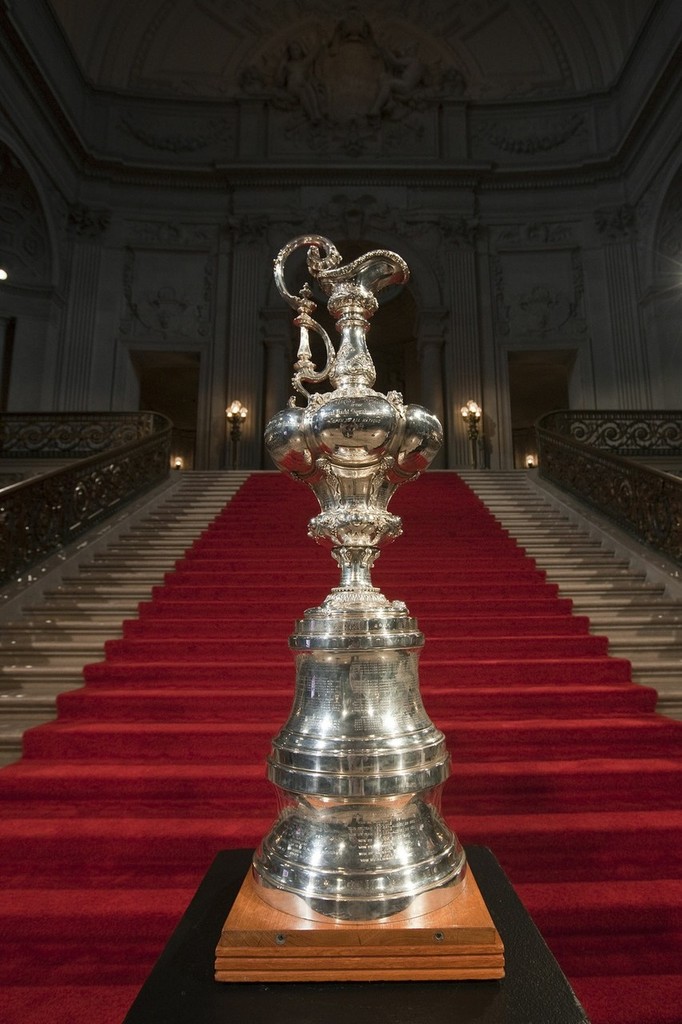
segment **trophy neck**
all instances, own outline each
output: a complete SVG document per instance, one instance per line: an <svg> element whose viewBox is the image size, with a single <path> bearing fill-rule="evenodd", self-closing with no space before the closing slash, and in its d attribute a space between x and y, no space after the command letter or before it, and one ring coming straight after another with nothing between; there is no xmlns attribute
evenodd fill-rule
<svg viewBox="0 0 682 1024"><path fill-rule="evenodd" d="M328 303L328 309L337 320L337 330L342 337L338 352L330 368L329 375L330 382L335 389L356 388L371 388L376 380L375 368L367 347L366 338L369 327L369 320L379 305L373 295L360 287L351 283L337 285Z"/></svg>

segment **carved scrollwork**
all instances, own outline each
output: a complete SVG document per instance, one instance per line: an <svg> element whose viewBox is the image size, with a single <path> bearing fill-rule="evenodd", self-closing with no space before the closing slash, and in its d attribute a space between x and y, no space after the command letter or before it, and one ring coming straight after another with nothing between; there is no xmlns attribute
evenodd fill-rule
<svg viewBox="0 0 682 1024"><path fill-rule="evenodd" d="M595 227L600 235L607 241L622 241L628 239L634 234L636 225L635 212L634 208L628 204L623 204L619 206L595 211L594 216Z"/></svg>
<svg viewBox="0 0 682 1024"><path fill-rule="evenodd" d="M92 209L82 204L73 204L69 207L67 225L70 232L75 236L81 239L97 239L109 228L111 217L109 210L99 209Z"/></svg>
<svg viewBox="0 0 682 1024"><path fill-rule="evenodd" d="M208 254L203 262L202 280L194 282L191 288L186 286L177 269L169 270L169 278L166 283L145 288L136 277L136 262L137 250L128 247L123 269L123 290L127 309L120 322L120 329L123 334L131 334L138 323L149 332L160 334L164 338L173 335L186 337L205 336L209 333L213 292L213 258Z"/></svg>
<svg viewBox="0 0 682 1024"><path fill-rule="evenodd" d="M578 135L585 131L585 116L576 112L569 115L541 120L536 119L516 120L510 123L508 119L484 123L476 134L490 145L506 153L531 156L552 151L559 148Z"/></svg>
<svg viewBox="0 0 682 1024"><path fill-rule="evenodd" d="M178 154L193 153L213 146L217 142L232 142L234 138L234 126L231 120L224 117L208 119L202 123L201 130L197 131L196 124L188 123L184 129L180 129L174 124L169 124L165 129L159 125L158 119L141 120L128 116L121 116L118 121L118 128L150 149Z"/></svg>
<svg viewBox="0 0 682 1024"><path fill-rule="evenodd" d="M242 97L261 99L273 109L288 115L285 136L298 146L303 143L314 152L322 154L331 150L353 156L372 151L389 151L396 145L404 146L406 136L418 141L424 134L423 112L443 97L464 96L467 85L462 72L434 52L422 52L424 44L396 26L390 43L378 39L370 21L361 9L350 6L334 24L310 22L282 47L281 40L244 66L238 79ZM400 132L392 132L391 127L397 125Z"/></svg>

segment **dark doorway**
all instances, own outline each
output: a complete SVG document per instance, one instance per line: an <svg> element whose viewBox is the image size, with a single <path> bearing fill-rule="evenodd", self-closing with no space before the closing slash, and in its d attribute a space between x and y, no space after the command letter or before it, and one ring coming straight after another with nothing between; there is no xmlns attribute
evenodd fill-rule
<svg viewBox="0 0 682 1024"><path fill-rule="evenodd" d="M183 469L194 469L196 442L200 360L200 353L169 351L133 351L130 356L139 381L139 408L160 413L168 417L173 423L171 450L171 461L174 466L179 458Z"/></svg>
<svg viewBox="0 0 682 1024"><path fill-rule="evenodd" d="M534 424L539 417L554 410L569 408L570 380L576 357L576 350L554 349L546 350L508 351L509 386L514 458L514 468L526 468L530 465L537 465L537 445Z"/></svg>
<svg viewBox="0 0 682 1024"><path fill-rule="evenodd" d="M415 332L416 310L414 299L409 290L405 289L394 296L379 296L379 309L370 323L368 346L377 372L376 389L384 393L395 390L402 394L406 404L422 402L420 377Z"/></svg>

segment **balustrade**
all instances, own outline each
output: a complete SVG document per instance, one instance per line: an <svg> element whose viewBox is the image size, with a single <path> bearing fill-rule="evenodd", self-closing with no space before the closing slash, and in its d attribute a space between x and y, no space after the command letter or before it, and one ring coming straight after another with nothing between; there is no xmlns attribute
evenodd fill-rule
<svg viewBox="0 0 682 1024"><path fill-rule="evenodd" d="M682 411L557 411L542 417L536 426L539 451L539 472L541 476L577 497L654 549L682 565ZM654 466L657 459L665 462L665 471Z"/></svg>
<svg viewBox="0 0 682 1024"><path fill-rule="evenodd" d="M54 458L74 460L64 466L9 486L0 491L0 583L7 583L38 562L58 551L96 524L163 480L169 473L171 422L155 412L124 414L5 414L0 419L0 459Z"/></svg>

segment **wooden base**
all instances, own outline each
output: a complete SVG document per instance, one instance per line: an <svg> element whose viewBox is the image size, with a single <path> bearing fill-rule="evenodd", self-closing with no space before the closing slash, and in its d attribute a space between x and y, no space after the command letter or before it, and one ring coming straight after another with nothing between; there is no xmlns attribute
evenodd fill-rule
<svg viewBox="0 0 682 1024"><path fill-rule="evenodd" d="M292 916L270 907L258 896L258 888L249 871L227 918L216 950L215 979L222 982L373 981L497 979L504 977L504 947L469 867L454 900L443 908L415 918L350 924L326 920L322 923Z"/></svg>

